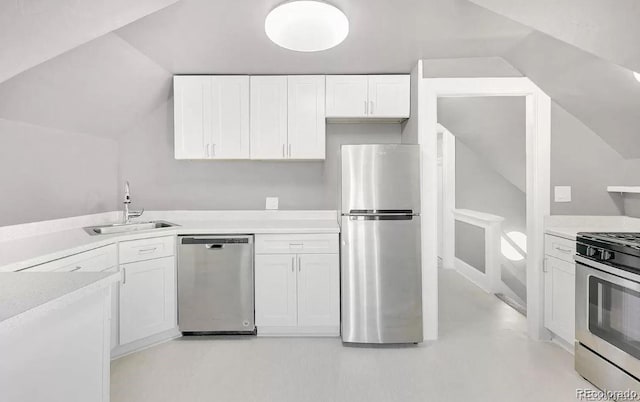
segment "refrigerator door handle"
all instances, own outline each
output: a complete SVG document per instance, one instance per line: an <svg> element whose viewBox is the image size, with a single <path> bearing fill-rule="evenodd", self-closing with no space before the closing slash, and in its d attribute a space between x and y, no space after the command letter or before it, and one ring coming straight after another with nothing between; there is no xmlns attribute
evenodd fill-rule
<svg viewBox="0 0 640 402"><path fill-rule="evenodd" d="M349 215L349 220L376 220L374 221L383 220L412 220L415 215L405 214L360 214L358 215Z"/></svg>

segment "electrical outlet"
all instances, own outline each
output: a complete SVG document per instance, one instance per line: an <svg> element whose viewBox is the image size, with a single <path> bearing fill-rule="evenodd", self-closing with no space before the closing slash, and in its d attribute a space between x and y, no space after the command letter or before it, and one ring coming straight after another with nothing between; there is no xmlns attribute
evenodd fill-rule
<svg viewBox="0 0 640 402"><path fill-rule="evenodd" d="M270 210L276 210L278 209L279 199L278 197L266 197L266 204L265 209Z"/></svg>
<svg viewBox="0 0 640 402"><path fill-rule="evenodd" d="M554 201L557 202L571 202L572 198L571 190L571 186L555 186L554 189Z"/></svg>

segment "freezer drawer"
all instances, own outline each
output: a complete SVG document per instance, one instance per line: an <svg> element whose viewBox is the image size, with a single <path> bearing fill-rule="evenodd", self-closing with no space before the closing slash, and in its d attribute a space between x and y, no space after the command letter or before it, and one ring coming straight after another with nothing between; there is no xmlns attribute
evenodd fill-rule
<svg viewBox="0 0 640 402"><path fill-rule="evenodd" d="M347 214L354 210L366 210L370 211L385 210L409 210L416 214L420 213L420 159L419 146L415 145L391 144L382 144L378 145L343 145L341 149L341 214Z"/></svg>
<svg viewBox="0 0 640 402"><path fill-rule="evenodd" d="M421 279L420 216L410 216L401 218L379 219L372 217L342 216L341 292L342 340L346 342L361 343L414 343L423 341Z"/></svg>
<svg viewBox="0 0 640 402"><path fill-rule="evenodd" d="M178 257L178 327L182 333L251 333L255 331L254 312L254 280L253 235L244 236L181 236L179 240Z"/></svg>

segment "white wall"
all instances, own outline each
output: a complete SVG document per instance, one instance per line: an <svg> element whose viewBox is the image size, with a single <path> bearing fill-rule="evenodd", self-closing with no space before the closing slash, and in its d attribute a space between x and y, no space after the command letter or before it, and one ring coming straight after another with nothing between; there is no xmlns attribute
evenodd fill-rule
<svg viewBox="0 0 640 402"><path fill-rule="evenodd" d="M135 206L158 210L184 209L265 209L265 196L276 196L280 198L280 209L337 209L338 163L339 144L400 142L400 124L328 124L327 129L327 161L286 161L278 162L256 161L191 161L175 160L173 154L173 102L168 102L122 135L120 139L120 164L119 181L130 180Z"/></svg>
<svg viewBox="0 0 640 402"><path fill-rule="evenodd" d="M116 209L117 159L117 143L111 140L94 137L87 135L62 131L0 119L0 179L2 196L0 198L0 226L110 211Z"/></svg>

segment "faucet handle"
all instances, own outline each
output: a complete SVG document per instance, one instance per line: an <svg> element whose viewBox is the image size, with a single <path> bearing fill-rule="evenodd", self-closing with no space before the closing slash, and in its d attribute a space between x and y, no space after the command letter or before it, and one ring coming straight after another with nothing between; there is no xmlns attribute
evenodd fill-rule
<svg viewBox="0 0 640 402"><path fill-rule="evenodd" d="M131 203L130 188L129 182L127 181L125 182L124 193L124 203Z"/></svg>

